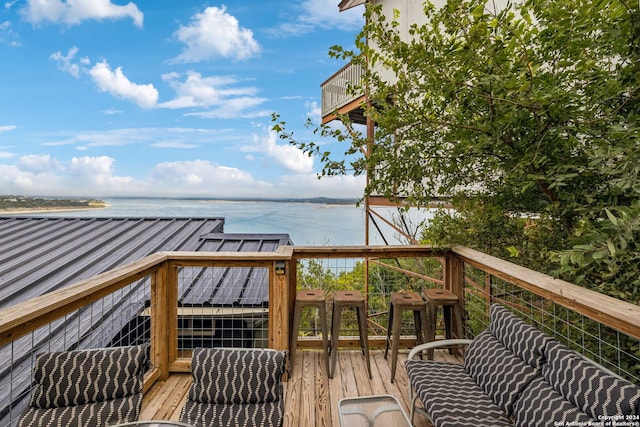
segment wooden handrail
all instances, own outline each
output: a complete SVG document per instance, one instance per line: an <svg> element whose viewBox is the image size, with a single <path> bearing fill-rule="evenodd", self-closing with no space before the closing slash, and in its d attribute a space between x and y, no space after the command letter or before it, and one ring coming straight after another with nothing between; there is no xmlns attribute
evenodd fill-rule
<svg viewBox="0 0 640 427"><path fill-rule="evenodd" d="M585 316L636 338L640 339L640 306L616 299L600 293L553 277L480 252L466 247L453 246L451 252L461 257L464 262L529 291Z"/></svg>

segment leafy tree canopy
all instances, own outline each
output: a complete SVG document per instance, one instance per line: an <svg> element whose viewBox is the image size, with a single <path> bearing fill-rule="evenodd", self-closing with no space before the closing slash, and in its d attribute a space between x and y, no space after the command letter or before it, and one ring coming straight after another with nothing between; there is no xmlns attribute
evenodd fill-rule
<svg viewBox="0 0 640 427"><path fill-rule="evenodd" d="M344 118L347 131L325 126L316 127L318 134L346 142L346 160L323 150L321 144L297 141L274 116L274 127L285 140L322 159L324 175L370 172L366 194L381 194L391 198L403 196L423 207L435 197L450 197L456 210L438 214L425 231L424 238L434 244L462 243L543 271L560 273L569 279L632 301L640 302L640 153L638 117L640 105L640 4L630 0L525 0L495 11L490 0L451 0L442 8L428 2L423 6L427 24L410 27L410 37L400 35L397 10L393 16L383 16L380 6L367 6L367 24L357 38L355 52L335 45L329 55L366 65L362 83L352 90L365 91L371 101L365 114L377 124L373 145ZM388 80L385 70L391 70L397 79Z"/></svg>

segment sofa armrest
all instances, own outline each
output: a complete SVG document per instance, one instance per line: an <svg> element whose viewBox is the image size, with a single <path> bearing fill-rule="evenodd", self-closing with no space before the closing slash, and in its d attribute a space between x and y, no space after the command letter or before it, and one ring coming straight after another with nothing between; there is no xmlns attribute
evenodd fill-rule
<svg viewBox="0 0 640 427"><path fill-rule="evenodd" d="M457 345L468 345L473 341L469 339L449 339L447 340L442 340L434 341L427 343L421 344L413 348L410 352L408 356L408 360L413 359L417 354L427 350L444 347L447 347Z"/></svg>

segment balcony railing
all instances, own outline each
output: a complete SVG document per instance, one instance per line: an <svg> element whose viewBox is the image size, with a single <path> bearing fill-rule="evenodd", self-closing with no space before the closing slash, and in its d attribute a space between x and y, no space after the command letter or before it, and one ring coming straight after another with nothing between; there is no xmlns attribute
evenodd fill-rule
<svg viewBox="0 0 640 427"><path fill-rule="evenodd" d="M36 354L43 352L127 345L150 342L152 366L145 378L145 390L174 373L188 372L190 368L190 350L196 346L265 347L284 349L288 347L291 316L296 288L324 288L329 294L336 289L359 289L367 295L371 347L384 346L390 293L408 289L419 291L425 287L443 287L460 296L464 308L465 334L471 338L487 324L489 304L499 302L509 307L523 318L609 369L635 383L640 383L640 307L583 288L463 247L437 252L422 246L347 247L286 247L274 252L246 253L160 253L0 311L0 426L15 425L31 391L31 371ZM307 318L303 326L300 346L320 346L315 318ZM231 301L221 301L214 284L242 282L237 289L244 294ZM346 322L341 334L346 342L354 333ZM401 341L408 346L415 344L408 335ZM249 280L256 286L245 286Z"/></svg>
<svg viewBox="0 0 640 427"><path fill-rule="evenodd" d="M335 113L336 111L352 102L360 98L365 94L356 92L352 89L361 83L362 73L362 69L359 64L349 63L342 68L323 83L321 84L322 98L322 106L321 113L323 118Z"/></svg>

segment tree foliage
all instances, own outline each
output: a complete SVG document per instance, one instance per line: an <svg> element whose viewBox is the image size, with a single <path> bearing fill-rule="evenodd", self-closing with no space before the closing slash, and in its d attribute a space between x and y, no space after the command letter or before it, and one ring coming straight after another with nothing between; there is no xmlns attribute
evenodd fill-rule
<svg viewBox="0 0 640 427"><path fill-rule="evenodd" d="M362 85L353 90L366 91L371 102L365 114L377 123L374 145L345 119L347 132L323 125L315 130L322 136L333 136L348 144L343 157L322 150L321 144L296 141L279 122L275 127L284 139L321 159L324 175L370 172L366 194L381 194L391 198L403 196L424 206L435 197L450 197L456 212L442 212L431 222L423 237L435 244L462 243L543 271L555 271L567 278L636 302L640 300L640 254L637 243L640 233L640 154L638 118L640 89L640 4L624 0L525 0L494 11L490 0L449 0L443 8L425 2L426 25L410 27L410 37L400 35L397 13L385 18L379 5L366 8L367 23L356 41L356 52L333 46L331 56L367 65ZM392 70L398 79L389 80L381 70ZM368 155L352 158L364 150Z"/></svg>

